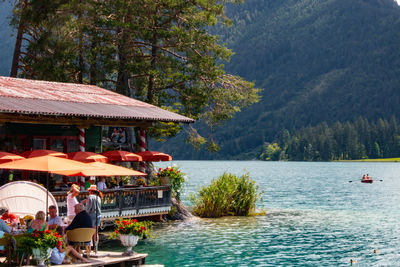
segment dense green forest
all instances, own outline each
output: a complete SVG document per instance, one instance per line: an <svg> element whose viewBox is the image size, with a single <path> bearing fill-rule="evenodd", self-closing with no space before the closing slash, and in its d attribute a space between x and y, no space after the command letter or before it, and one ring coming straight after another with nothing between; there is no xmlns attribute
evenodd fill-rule
<svg viewBox="0 0 400 267"><path fill-rule="evenodd" d="M324 121L331 131L336 124L355 126L357 120L367 121L371 125L379 124L378 119L391 123L393 118L400 119L400 55L399 51L400 35L400 7L392 0L248 0L242 5L229 5L226 10L227 16L233 20L233 26L229 28L213 28L212 32L220 35L222 41L235 53L225 67L226 71L254 82L256 87L263 89L261 101L240 112L232 119L214 128L212 134L206 127L202 127L202 121L197 122L200 134L204 136L211 135L213 140L219 144L220 150L215 154L204 149L196 150L190 145L183 142L186 137L184 132L164 143L152 142L150 148L171 153L175 159L258 159L265 150L265 144L278 140L282 129L286 129L295 137L307 129L319 129ZM7 58L11 61L12 50L4 46L7 36L5 32L0 39L0 51L0 59ZM3 76L9 73L2 71L8 63L2 60L0 65ZM381 154L386 155L383 143L377 142ZM337 155L335 150L332 157L318 156L315 161L323 158L334 159ZM365 147L365 156L372 157L370 148ZM348 151L342 151L344 158L349 155ZM310 156L304 157L298 160L310 160Z"/></svg>
<svg viewBox="0 0 400 267"><path fill-rule="evenodd" d="M371 158L385 158L396 157L400 155L400 129L397 121L393 116L389 121L385 119L379 119L376 121L370 121L361 117L353 122L347 122L343 123L338 121L330 126L325 122L313 127L305 127L292 133L286 129L282 129L273 143L265 143L264 150L260 158L264 160L280 160L313 161L349 160Z"/></svg>
<svg viewBox="0 0 400 267"><path fill-rule="evenodd" d="M215 129L213 135L216 142L220 144L221 150L213 154L204 150L196 151L189 146L182 146L180 138L174 138L156 148L171 153L180 159L258 159L263 150L263 143L273 141L282 128L297 129L309 125L314 126L325 121L330 125L337 121L343 122L356 120L359 116L374 121L380 118L389 120L393 116L400 119L400 56L398 44L400 43L400 7L392 0L327 0L323 1L309 0L285 0L281 1L263 0L249 0L241 6L231 6L228 10L228 16L232 18L235 25L229 29L218 31L222 38L235 53L226 69L231 72L256 83L256 87L263 88L261 101L235 116L235 118Z"/></svg>

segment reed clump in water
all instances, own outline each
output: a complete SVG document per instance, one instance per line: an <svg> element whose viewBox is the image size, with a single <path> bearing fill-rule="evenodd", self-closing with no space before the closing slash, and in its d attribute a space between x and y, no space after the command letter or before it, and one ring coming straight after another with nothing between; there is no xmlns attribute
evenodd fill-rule
<svg viewBox="0 0 400 267"><path fill-rule="evenodd" d="M255 181L251 180L248 172L239 177L230 173L224 173L217 179L213 179L210 186L203 186L197 194L193 194L189 197L194 204L194 214L201 217L210 218L215 218L225 216L247 216L252 213L254 214L257 201L261 198L261 193L258 192L259 187L255 183Z"/></svg>

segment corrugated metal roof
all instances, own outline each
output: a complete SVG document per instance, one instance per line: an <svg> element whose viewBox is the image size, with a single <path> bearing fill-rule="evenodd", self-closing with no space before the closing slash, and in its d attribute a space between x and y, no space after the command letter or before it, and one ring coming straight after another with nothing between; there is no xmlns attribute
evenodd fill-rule
<svg viewBox="0 0 400 267"><path fill-rule="evenodd" d="M12 113L71 116L107 118L118 119L129 119L159 121L190 122L195 122L192 119L160 108L141 101L124 96L106 89L91 85L64 83L42 81L14 78L0 76L0 112L5 113Z"/></svg>

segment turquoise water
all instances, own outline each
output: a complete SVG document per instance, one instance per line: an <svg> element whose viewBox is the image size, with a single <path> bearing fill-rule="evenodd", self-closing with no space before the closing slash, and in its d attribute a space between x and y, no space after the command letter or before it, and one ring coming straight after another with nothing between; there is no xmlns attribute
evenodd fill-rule
<svg viewBox="0 0 400 267"><path fill-rule="evenodd" d="M226 217L218 219L198 219L185 222L168 223L156 226L153 233L156 238L139 241L134 251L149 253L146 263L161 264L168 266L335 266L350 265L350 259L356 259L358 266L400 266L400 204L400 163L325 163L234 161L177 161L166 163L157 163L157 168L176 164L189 176L184 192L184 203L189 204L188 195L196 191L203 185L208 185L212 179L226 171L241 175L247 170L263 191L263 199L259 206L267 211L267 215L254 217ZM359 180L363 173L368 173L376 181L372 184L362 184ZM380 251L374 254L375 249Z"/></svg>

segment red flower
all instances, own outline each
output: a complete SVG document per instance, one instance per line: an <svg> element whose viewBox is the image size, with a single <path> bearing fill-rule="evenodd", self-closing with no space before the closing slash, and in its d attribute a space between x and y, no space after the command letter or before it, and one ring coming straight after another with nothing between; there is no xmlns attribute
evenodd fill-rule
<svg viewBox="0 0 400 267"><path fill-rule="evenodd" d="M142 226L141 225L141 230L146 230L146 227Z"/></svg>
<svg viewBox="0 0 400 267"><path fill-rule="evenodd" d="M120 232L117 230L115 230L115 233L118 234Z"/></svg>
<svg viewBox="0 0 400 267"><path fill-rule="evenodd" d="M57 246L57 248L60 248L62 243L61 241L58 241Z"/></svg>

